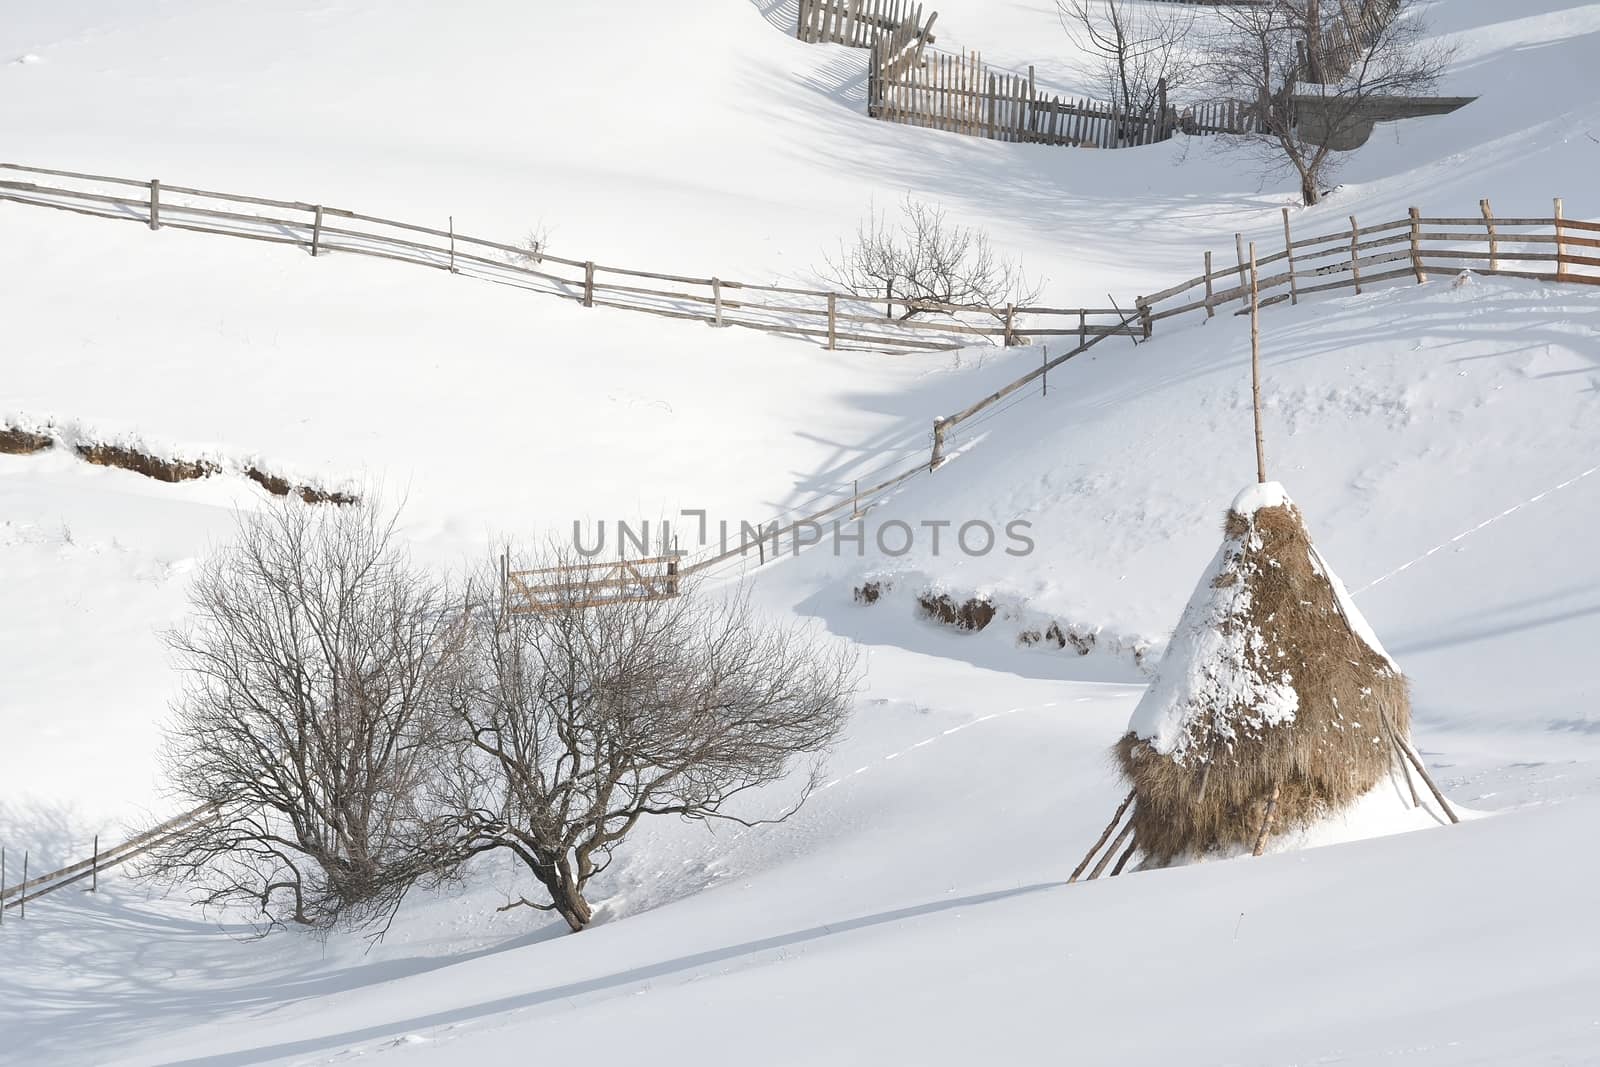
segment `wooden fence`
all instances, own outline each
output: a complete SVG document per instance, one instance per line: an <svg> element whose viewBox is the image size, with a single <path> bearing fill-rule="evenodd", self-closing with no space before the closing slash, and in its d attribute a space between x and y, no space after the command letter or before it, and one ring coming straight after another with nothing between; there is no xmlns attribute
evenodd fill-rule
<svg viewBox="0 0 1600 1067"><path fill-rule="evenodd" d="M1600 223L1566 218L1563 200L1557 198L1551 217L1496 217L1488 200L1480 201L1478 215L1457 217L1424 216L1415 207L1403 218L1364 226L1352 215L1345 230L1305 237L1293 236L1290 210L1283 209L1283 247L1267 254L1257 247L1253 279L1246 242L1236 233L1231 265L1207 251L1202 274L1134 301L1119 326L1083 340L1005 386L950 415L933 419L930 454L863 488L854 484L815 502L823 506L769 525L766 536L774 542L806 526L861 513L911 478L940 469L963 431L970 432L1002 415L1028 396L1030 385L1047 394L1049 372L1114 336L1132 336L1136 345L1156 332L1156 322L1187 314L1248 313L1253 283L1261 308L1297 303L1303 297L1345 289L1358 293L1375 286L1404 281L1422 284L1439 275L1453 277L1464 271L1568 284L1600 285ZM769 557L744 544L731 549L713 547L685 561L680 573L723 573Z"/></svg>
<svg viewBox="0 0 1600 1067"><path fill-rule="evenodd" d="M20 916L25 916L28 902L86 880L96 885L99 874L136 858L170 840L175 836L215 818L220 813L220 805L206 804L183 813L104 851L100 850L96 836L91 857L31 878L27 872L27 853L23 854L21 881L8 887L4 885L4 875L0 873L0 916L6 910L17 908Z"/></svg>
<svg viewBox="0 0 1600 1067"><path fill-rule="evenodd" d="M162 183L0 163L0 172L48 176L53 184L0 179L0 200L140 223L154 230L177 229L299 247L316 256L330 252L378 257L498 282L593 307L616 308L725 327L735 326L817 341L827 348L893 351L952 349L986 341L1014 346L1030 338L1088 337L1121 329L1115 309L953 305L897 296L863 296L823 289L763 284L634 269L569 258L456 232L452 222L445 228L422 226L324 205L205 190Z"/></svg>
<svg viewBox="0 0 1600 1067"><path fill-rule="evenodd" d="M1332 84L1344 79L1386 30L1398 13L1400 0L1338 0L1337 16L1322 33L1321 40L1315 44L1315 57L1309 54L1314 46L1301 43L1301 80L1315 83Z"/></svg>
<svg viewBox="0 0 1600 1067"><path fill-rule="evenodd" d="M1024 74L991 68L978 53L951 54L932 50L895 50L893 36L873 45L868 74L868 115L885 121L949 131L1001 141L1084 147L1131 147L1169 139L1179 123L1179 115L1163 100L1147 114L1130 114L1111 104L1040 93L1032 67Z"/></svg>
<svg viewBox="0 0 1600 1067"><path fill-rule="evenodd" d="M909 25L920 42L932 44L935 39L931 31L938 12L923 17L924 6L911 0L798 0L797 37L806 43L835 43L868 48L883 35Z"/></svg>

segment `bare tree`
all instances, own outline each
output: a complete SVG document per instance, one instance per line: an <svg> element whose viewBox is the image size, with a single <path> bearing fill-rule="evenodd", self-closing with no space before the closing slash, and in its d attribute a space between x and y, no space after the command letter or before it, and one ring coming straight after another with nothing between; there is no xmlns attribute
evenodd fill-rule
<svg viewBox="0 0 1600 1067"><path fill-rule="evenodd" d="M1188 87L1195 67L1189 44L1197 20L1194 5L1141 2L1137 0L1057 0L1058 13L1070 39L1088 63L1087 75L1101 87L1122 114L1131 118L1148 115L1167 106L1168 94Z"/></svg>
<svg viewBox="0 0 1600 1067"><path fill-rule="evenodd" d="M190 592L194 618L188 628L167 635L186 682L167 732L163 759L171 790L192 804L214 804L217 813L165 845L154 858L156 871L196 884L203 904L246 903L258 912L267 930L291 922L322 928L382 919L437 862L437 843L427 838L430 821L418 806L439 728L451 720L455 652L463 632L458 603L411 565L395 539L395 517L370 506L329 508L286 501L240 518L236 542L204 562Z"/></svg>
<svg viewBox="0 0 1600 1067"><path fill-rule="evenodd" d="M861 298L886 298L886 317L904 319L939 311L938 305L972 307L1003 320L1005 304L1024 305L1037 299L1041 288L1030 284L1018 265L996 254L984 232L949 221L944 209L918 200L908 194L902 203L898 219L892 219L873 207L868 217L860 222L852 243L841 245L837 256L827 257L825 275L846 291Z"/></svg>
<svg viewBox="0 0 1600 1067"><path fill-rule="evenodd" d="M823 753L841 730L856 683L856 656L797 630L761 622L742 596L712 597L688 589L679 596L637 600L569 575L538 613L476 612L467 647L474 681L460 707L462 738L442 776L441 806L452 809L460 859L502 848L518 857L542 888L543 896L507 904L556 911L574 932L586 928L593 914L584 892L642 818L673 815L689 819L736 818L726 807L743 793L787 778L797 760ZM814 761L791 813L815 785L818 766Z"/></svg>
<svg viewBox="0 0 1600 1067"><path fill-rule="evenodd" d="M1291 172L1298 178L1304 204L1315 204L1345 154L1363 141L1373 119L1382 118L1385 98L1418 96L1433 92L1451 57L1451 49L1429 37L1421 12L1424 0L1342 0L1337 5L1321 0L1268 0L1260 4L1219 5L1206 45L1205 81L1219 95L1251 104L1257 120L1255 132L1224 138L1223 143L1256 159L1265 178Z"/></svg>

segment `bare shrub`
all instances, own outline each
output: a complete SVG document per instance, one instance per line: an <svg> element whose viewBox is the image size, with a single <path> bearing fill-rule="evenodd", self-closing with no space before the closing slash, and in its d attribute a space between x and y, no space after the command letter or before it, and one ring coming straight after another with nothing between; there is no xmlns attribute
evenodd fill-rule
<svg viewBox="0 0 1600 1067"><path fill-rule="evenodd" d="M1337 146L1352 144L1384 98L1426 95L1434 90L1453 54L1449 47L1430 38L1422 16L1423 0L1352 0L1338 5L1318 0L1270 0L1259 4L1217 6L1213 28L1205 44L1204 79L1216 94L1255 106L1262 122L1256 133L1220 138L1224 147L1253 159L1265 180L1291 174L1298 178L1303 203L1315 204L1345 155ZM1333 48L1335 20L1346 19L1345 11L1374 9L1376 30L1368 40L1356 39L1351 48Z"/></svg>
<svg viewBox="0 0 1600 1067"><path fill-rule="evenodd" d="M1003 319L1006 304L1025 305L1038 299L1040 288L1030 284L1018 265L996 253L983 231L951 222L943 208L906 196L895 219L873 207L849 244L841 242L838 254L826 258L825 276L852 295L869 299L886 298L886 317L904 319L940 311L937 305L969 306ZM896 297L908 303L894 303Z"/></svg>
<svg viewBox="0 0 1600 1067"><path fill-rule="evenodd" d="M378 920L391 913L409 888L436 864L439 850L419 801L440 726L449 722L455 652L461 633L459 606L409 562L395 537L395 516L370 507L317 508L286 500L240 519L236 541L204 562L190 592L194 621L167 637L185 681L165 738L164 765L171 790L191 804L216 804L219 814L167 843L155 856L156 872L197 885L201 904L245 904L256 910L267 930L291 922L321 928Z"/></svg>
<svg viewBox="0 0 1600 1067"><path fill-rule="evenodd" d="M1168 94L1186 88L1193 77L1194 61L1189 45L1197 19L1194 5L1141 2L1137 0L1057 0L1058 15L1071 41L1085 57L1087 76L1101 87L1123 116L1148 116L1166 104Z"/></svg>
<svg viewBox="0 0 1600 1067"><path fill-rule="evenodd" d="M577 932L593 918L585 892L640 820L650 816L735 819L726 807L736 796L787 778L796 763L823 753L841 730L857 680L854 652L823 644L800 630L761 622L743 596L715 597L688 588L678 597L626 601L569 573L537 614L476 612L466 647L472 683L459 711L461 740L442 775L441 805L452 809L460 859L491 850L509 850L527 867L544 894L507 904L555 911ZM791 813L815 786L819 765L814 760ZM546 556L543 566L574 561Z"/></svg>

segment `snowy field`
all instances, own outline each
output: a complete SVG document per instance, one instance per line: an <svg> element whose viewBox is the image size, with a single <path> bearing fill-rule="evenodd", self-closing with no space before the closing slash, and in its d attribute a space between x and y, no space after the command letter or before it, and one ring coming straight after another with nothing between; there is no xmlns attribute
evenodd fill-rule
<svg viewBox="0 0 1600 1067"><path fill-rule="evenodd" d="M1253 474L1246 319L1175 319L1146 346L1114 338L951 439L951 461L871 511L866 522L1031 522L1031 555L816 550L743 573L764 609L808 621L861 647L870 673L824 790L779 827L648 825L596 886L597 926L571 938L529 911L494 911L525 888L502 862L481 863L461 895L410 900L384 942L285 935L248 943L233 916L206 916L123 875L43 899L0 929L0 1064L522 1063L537 1055L689 1063L1578 1064L1600 1062L1600 967L1592 828L1600 814L1600 560L1600 289L1437 275L1430 283L1306 301L1263 313L1268 470L1294 494L1320 547L1411 681L1417 744L1453 803L1487 816L1442 829L1430 814L1365 811L1279 855L1063 885L1121 796L1109 755L1219 534L1225 505ZM498 538L565 533L574 519L773 518L927 450L930 424L1038 365L1038 348L897 356L830 352L796 341L575 305L416 267L119 224L0 202L0 419L219 463L222 474L177 486L82 463L65 450L0 458L0 840L43 869L172 809L153 760L175 680L158 632L182 621L194 565L267 495L240 475L245 466L406 500L407 538L430 564L458 567ZM587 4L17 0L0 20L0 156L7 161L316 201L513 240L542 223L557 254L688 274L803 283L871 202L935 198L1041 276L1054 306L1127 299L1196 274L1205 249L1230 250L1237 230L1275 249L1288 196L1198 142L1108 153L998 144L867 120L862 53L786 37L794 8L773 0ZM1455 116L1381 127L1324 205L1294 213L1300 233L1423 211L1546 215L1559 194L1573 217L1598 219L1600 2L1437 0L1430 18L1459 48L1443 92L1484 97ZM972 47L1065 91L1083 88L1050 2L954 0L938 5L941 46ZM1000 615L976 635L917 618L921 593L991 597ZM1094 642L1088 654L1017 639L1052 623ZM886 590L870 607L852 597L868 581Z"/></svg>

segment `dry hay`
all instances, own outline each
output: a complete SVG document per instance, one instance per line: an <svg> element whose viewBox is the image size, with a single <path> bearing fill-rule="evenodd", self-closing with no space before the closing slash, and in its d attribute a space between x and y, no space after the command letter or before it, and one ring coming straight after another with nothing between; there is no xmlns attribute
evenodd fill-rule
<svg viewBox="0 0 1600 1067"><path fill-rule="evenodd" d="M1146 699L1165 720L1167 731L1129 730L1113 752L1138 799L1132 820L1145 865L1164 865L1180 858L1249 849L1259 834L1274 786L1281 788L1271 827L1277 837L1350 805L1390 774L1394 751L1386 724L1408 738L1410 721L1406 681L1389 658L1358 634L1366 625L1337 594L1294 505L1283 496L1279 504L1228 513L1225 544L1184 614L1184 623L1211 622L1211 631L1185 644L1176 636ZM1165 681L1186 675L1201 682L1166 690L1180 699L1162 706L1158 693Z"/></svg>

